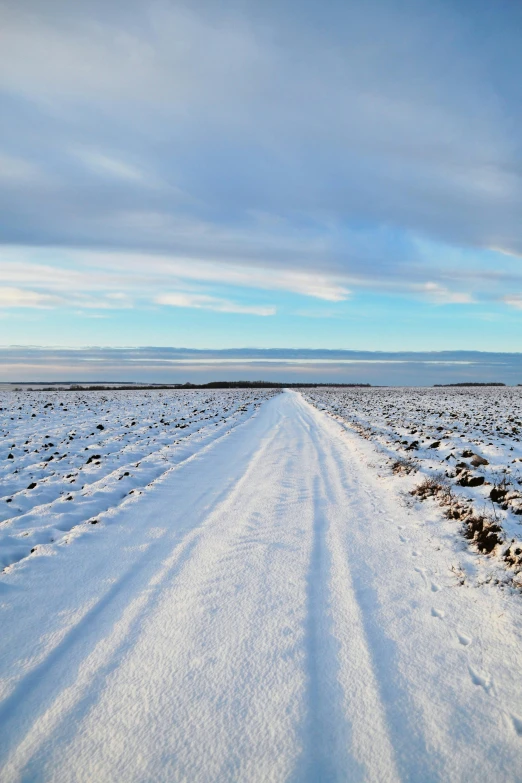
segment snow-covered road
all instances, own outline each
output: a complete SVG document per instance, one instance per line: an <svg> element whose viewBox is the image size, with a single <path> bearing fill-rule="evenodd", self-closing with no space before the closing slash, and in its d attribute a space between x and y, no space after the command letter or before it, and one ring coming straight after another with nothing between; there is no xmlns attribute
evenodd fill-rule
<svg viewBox="0 0 522 783"><path fill-rule="evenodd" d="M425 516L407 505L378 474L373 447L307 403L297 392L285 392L265 402L255 416L209 443L168 472L144 494L85 535L43 557L34 557L0 581L0 777L2 781L315 781L516 781L522 779L522 654L519 598L494 588L481 590L459 585L450 569L455 557L450 542L429 538Z"/></svg>

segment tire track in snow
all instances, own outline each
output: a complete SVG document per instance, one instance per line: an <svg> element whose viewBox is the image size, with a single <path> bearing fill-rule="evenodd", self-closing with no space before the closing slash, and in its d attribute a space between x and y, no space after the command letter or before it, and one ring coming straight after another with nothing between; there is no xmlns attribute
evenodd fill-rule
<svg viewBox="0 0 522 783"><path fill-rule="evenodd" d="M310 689L311 745L314 749L309 769L298 778L309 781L361 780L399 781L371 655L350 573L345 547L339 536L339 525L343 531L349 526L346 511L347 496L338 476L338 466L331 453L332 443L317 426L316 411L301 398L296 398L300 417L306 424L315 458L316 475L314 496L315 546L312 553L309 583L310 596L309 609L312 643L310 647Z"/></svg>
<svg viewBox="0 0 522 783"><path fill-rule="evenodd" d="M318 426L316 431L325 444L324 453L327 458L326 474L336 489L338 498L346 497L347 503L344 519L337 517L332 550L337 553L338 570L338 594L340 602L344 599L346 614L342 628L356 623L359 632L350 639L352 651L348 669L357 661L352 677L346 673L345 679L351 700L360 701L356 725L362 756L376 764L375 769L368 770L365 780L437 780L446 778L433 770L443 768L444 760L438 759L434 748L428 748L427 738L422 729L422 720L411 701L408 686L398 668L394 642L386 634L379 617L380 602L375 587L374 563L381 553L372 546L372 530L368 522L382 515L387 503L384 497L366 488L364 475L359 475L360 463L353 461L354 474L350 475L342 468L347 462L342 442L332 436L331 428ZM368 681L374 686L365 692L358 684L354 690L354 683ZM364 715L367 721L372 715L377 718L373 726L360 719ZM312 408L312 416L324 416ZM351 604L345 600L350 593L352 597Z"/></svg>

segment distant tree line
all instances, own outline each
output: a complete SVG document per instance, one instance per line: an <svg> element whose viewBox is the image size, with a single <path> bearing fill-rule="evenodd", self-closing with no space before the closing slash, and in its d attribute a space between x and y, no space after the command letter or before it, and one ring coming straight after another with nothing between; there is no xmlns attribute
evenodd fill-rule
<svg viewBox="0 0 522 783"><path fill-rule="evenodd" d="M438 384L434 384L434 387L505 387L507 384L500 382L460 382L458 383Z"/></svg>
<svg viewBox="0 0 522 783"><path fill-rule="evenodd" d="M268 388L280 389L285 388L306 388L329 387L354 388L369 388L371 384L363 383L284 383L258 380L260 381L216 381L203 384L194 384L188 382L184 384L142 384L136 383L121 385L115 385L91 384L87 385L73 384L66 386L51 385L37 389L25 387L27 391L101 391L170 390L179 389L183 390L198 389L245 389ZM21 388L15 388L15 391L21 391Z"/></svg>

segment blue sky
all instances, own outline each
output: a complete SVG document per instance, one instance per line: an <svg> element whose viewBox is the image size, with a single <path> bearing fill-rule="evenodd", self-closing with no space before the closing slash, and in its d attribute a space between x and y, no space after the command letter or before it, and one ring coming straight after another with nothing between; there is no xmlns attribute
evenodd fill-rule
<svg viewBox="0 0 522 783"><path fill-rule="evenodd" d="M406 351L462 350L519 351L522 331L522 5L508 0L425 0L313 1L128 1L2 0L0 8L0 342L5 346L179 346L215 349L246 347Z"/></svg>

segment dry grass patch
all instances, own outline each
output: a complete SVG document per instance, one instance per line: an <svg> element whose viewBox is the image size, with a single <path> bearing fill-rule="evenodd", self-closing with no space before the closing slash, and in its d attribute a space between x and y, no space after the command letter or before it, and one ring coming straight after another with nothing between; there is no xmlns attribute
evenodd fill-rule
<svg viewBox="0 0 522 783"><path fill-rule="evenodd" d="M392 472L397 475L407 475L418 470L418 462L410 458L398 457L391 465Z"/></svg>

